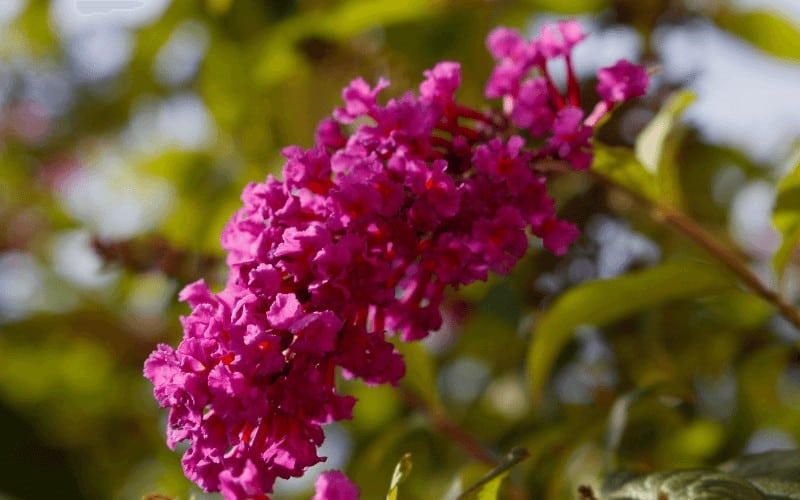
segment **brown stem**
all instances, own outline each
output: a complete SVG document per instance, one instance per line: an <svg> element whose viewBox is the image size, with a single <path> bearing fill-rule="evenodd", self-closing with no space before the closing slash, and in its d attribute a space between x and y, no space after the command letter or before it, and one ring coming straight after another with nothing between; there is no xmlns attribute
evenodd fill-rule
<svg viewBox="0 0 800 500"><path fill-rule="evenodd" d="M142 273L153 271L160 271L166 275L184 282L195 281L197 277L211 274L221 261L217 256L202 254L175 247L164 237L160 235L155 234L123 240L108 241L95 237L92 241L93 248L106 262L119 264L133 272Z"/></svg>
<svg viewBox="0 0 800 500"><path fill-rule="evenodd" d="M718 243L709 233L692 218L673 208L648 199L605 176L595 171L589 170L588 174L599 182L614 189L625 192L639 204L648 209L652 217L657 221L662 221L670 225L688 237L737 275L744 285L766 301L774 305L786 319L792 323L796 328L800 329L800 312L781 295L776 291L770 288L756 275L751 271L743 260L732 251Z"/></svg>
<svg viewBox="0 0 800 500"><path fill-rule="evenodd" d="M401 398L405 401L407 405L424 414L435 428L443 435L458 445L476 460L487 465L494 467L500 465L501 461L472 436L456 425L446 414L432 407L416 394L402 385L398 385L396 389Z"/></svg>

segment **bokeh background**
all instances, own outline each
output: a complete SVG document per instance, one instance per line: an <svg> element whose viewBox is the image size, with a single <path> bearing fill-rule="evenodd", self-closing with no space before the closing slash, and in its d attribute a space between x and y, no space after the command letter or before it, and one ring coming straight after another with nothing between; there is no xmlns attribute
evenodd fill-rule
<svg viewBox="0 0 800 500"><path fill-rule="evenodd" d="M779 276L770 263L782 239L770 222L778 180L797 164L800 133L800 3L796 0L185 0L1 0L0 5L0 499L131 499L154 493L183 498L210 498L182 477L178 454L167 450L163 438L166 412L157 407L140 367L155 344L180 340L178 289L201 276L218 285L224 278L218 237L245 184L280 170L282 146L311 144L316 123L338 105L340 89L355 76L391 78L390 96L417 86L423 70L444 59L461 61L464 75L461 99L479 108L499 105L482 101L482 88L492 66L483 39L494 26L504 23L534 36L543 23L573 15L592 33L574 57L587 101L593 99L594 71L625 56L658 69L649 95L621 109L598 133L604 143L628 147L676 90L691 89L697 96L668 132L667 161L672 165L678 204L790 299L798 297L798 262L789 249L787 270ZM510 475L518 498L571 498L578 485L596 481L609 462L639 470L714 464L745 452L796 446L800 438L800 333L758 298L735 287L674 297L603 326L582 320L548 370L541 396L533 400L525 362L538 320L559 297L576 286L681 259L711 266L710 258L683 237L652 221L628 201L580 176L562 176L551 181L564 218L578 222L584 235L565 258L556 259L535 245L513 275L454 292L446 305L446 326L423 343L402 347L409 366L405 386L497 453L524 445L532 455ZM441 498L488 470L447 439L391 388L348 383L346 390L360 398L353 421L327 426L326 465L278 486L277 498L308 498L315 475L328 468L344 468L368 499L385 496L394 464L409 451L415 466L404 490L407 498ZM608 420L611 408L622 400L624 419ZM693 280L693 276L677 274L671 280Z"/></svg>

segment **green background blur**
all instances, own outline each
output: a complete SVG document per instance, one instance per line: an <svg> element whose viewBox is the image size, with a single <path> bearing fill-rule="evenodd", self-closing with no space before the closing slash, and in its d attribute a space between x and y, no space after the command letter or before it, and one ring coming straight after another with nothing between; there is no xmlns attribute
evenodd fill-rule
<svg viewBox="0 0 800 500"><path fill-rule="evenodd" d="M180 340L178 289L201 276L218 286L225 276L218 236L245 184L280 170L280 149L290 143L310 147L316 123L338 105L341 88L354 77L391 79L390 96L417 86L423 70L442 60L461 61L464 78L459 99L480 109L500 104L484 102L480 95L493 64L483 45L487 32L502 23L535 35L543 22L578 14L592 34L575 58L590 105L596 69L628 56L660 69L648 96L619 110L597 135L606 144L628 147L674 92L688 86L698 95L681 120L672 119L659 139L660 181L669 203L692 215L788 297L798 297L797 259L770 222L779 179L797 163L796 149L800 131L800 15L797 2L686 0L286 0L132 0L1 0L0 5L0 499L138 498L151 492L182 498L208 498L181 475L180 454L166 449L163 436L166 411L158 409L140 367L156 343ZM402 346L409 368L404 385L499 454L523 445L532 456L511 473L512 495L528 498L571 498L579 484L595 484L608 463L643 470L718 463L746 451L796 446L800 436L800 334L757 297L742 290L685 238L654 222L628 200L578 175L564 175L550 182L564 218L578 223L584 235L566 257L557 259L533 245L513 275L451 293L445 308L445 326L423 344ZM279 488L276 498L308 498L314 477L327 467L344 468L368 499L385 496L394 464L409 451L415 465L400 498L443 498L488 470L438 433L391 388L344 382L342 389L360 398L353 419L327 428L329 464ZM553 358L541 368L539 390L531 390L531 338L547 339L548 332L536 329L542 318L562 334L549 348ZM570 289L644 269L654 272L620 292L613 284L586 292L554 312L553 305ZM595 320L616 294L647 298L610 319ZM623 419L608 419L614 402L625 401ZM797 215L798 204L784 194L786 213ZM772 266L777 251L784 264Z"/></svg>

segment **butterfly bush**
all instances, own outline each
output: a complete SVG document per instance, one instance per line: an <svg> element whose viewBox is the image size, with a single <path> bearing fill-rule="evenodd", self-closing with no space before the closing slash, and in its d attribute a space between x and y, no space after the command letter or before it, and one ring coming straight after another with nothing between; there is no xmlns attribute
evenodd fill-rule
<svg viewBox="0 0 800 500"><path fill-rule="evenodd" d="M223 290L214 294L203 280L188 285L179 295L192 311L181 319L185 335L177 348L162 344L146 361L144 370L160 406L169 408L167 443L173 449L180 441L190 441L181 463L187 476L207 491L220 491L227 499L266 498L277 478L299 477L309 467L325 460L318 455L324 424L351 418L355 399L336 390L337 371L346 379L359 378L369 384L397 383L406 370L401 356L385 336L397 333L404 342L420 339L441 326L440 306L446 289L486 279L489 272L508 274L529 247L529 232L542 240L543 246L556 255L564 254L579 234L574 225L556 218L554 203L546 191L545 176L532 167L540 160L561 160L578 170L590 167L592 126L617 103L644 94L648 77L643 68L624 61L599 71L597 91L602 100L588 117L581 107L578 83L572 69L571 51L585 36L575 21L545 27L537 40L526 41L514 30L499 27L488 36L487 46L498 62L485 88L485 97L502 99L502 112L484 113L460 104L454 96L461 83L460 64L445 61L426 71L418 92L408 92L381 105L379 95L390 83L382 78L373 86L359 77L342 91L344 105L319 125L313 148L286 147L282 181L270 175L262 182L248 184L242 195L243 206L224 228L221 240L227 253L228 279ZM317 498L356 498L359 490L339 472L328 472L317 481ZM565 60L568 82L563 94L548 73L548 61Z"/></svg>

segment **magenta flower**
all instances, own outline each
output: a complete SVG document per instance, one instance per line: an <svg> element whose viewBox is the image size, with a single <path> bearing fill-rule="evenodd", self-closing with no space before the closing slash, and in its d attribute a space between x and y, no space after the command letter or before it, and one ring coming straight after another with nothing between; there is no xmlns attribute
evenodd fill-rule
<svg viewBox="0 0 800 500"><path fill-rule="evenodd" d="M583 110L573 107L565 107L558 112L552 128L552 136L548 139L548 143L559 158L566 160L578 169L588 169L592 160L591 148L589 141L592 135L592 127L585 125L583 120L584 114Z"/></svg>
<svg viewBox="0 0 800 500"><path fill-rule="evenodd" d="M389 86L388 80L380 79L378 83L374 88L370 88L369 84L361 78L352 81L349 86L344 89L342 93L342 97L345 103L345 107L334 110L334 116L340 123L350 123L360 116L368 114L376 105L376 97L381 90Z"/></svg>
<svg viewBox="0 0 800 500"><path fill-rule="evenodd" d="M355 398L337 393L336 376L361 378L368 384L397 383L406 370L401 356L385 336L398 334L404 342L422 338L442 325L441 307L446 289L486 279L489 271L507 274L527 251L530 234L540 237L546 249L561 256L579 234L576 227L555 217L555 204L546 191L546 177L531 167L538 159L561 159L579 170L590 167L592 124L585 119L569 53L584 36L576 22L545 28L540 39L529 43L507 27L494 30L486 43L498 62L486 88L487 97L502 97L504 116L484 113L456 102L455 94L462 80L459 64L444 61L425 73L417 95L411 91L382 105L378 96L390 83L382 79L373 87L357 78L342 93L344 104L318 126L314 147L286 147L282 181L270 176L243 189L242 208L233 215L221 237L230 273L223 289L213 294L202 280L187 286L179 296L192 310L182 321L184 336L177 348L160 344L145 362L144 374L153 384L157 402L168 409L167 444L173 449L180 440L190 442L181 462L187 476L207 491L220 491L228 499L265 498L277 478L297 477L326 458L317 455L325 424L351 417ZM647 74L626 62L601 71L599 91L605 102L591 120L608 111L615 102L644 92ZM315 499L349 499L358 497L358 489L337 471L319 477ZM562 56L568 64L567 96L561 94L547 73L546 62Z"/></svg>
<svg viewBox="0 0 800 500"><path fill-rule="evenodd" d="M557 23L558 34L557 36L552 25L546 25L542 28L540 38L537 40L539 49L544 56L548 58L552 58L560 56L568 56L574 47L583 40L586 36L578 22L574 20L566 20Z"/></svg>
<svg viewBox="0 0 800 500"><path fill-rule="evenodd" d="M496 59L501 59L505 58L515 60L521 60L525 58L530 46L521 36L518 31L504 27L498 27L491 32L487 38L486 44L489 51Z"/></svg>
<svg viewBox="0 0 800 500"><path fill-rule="evenodd" d="M315 496L310 500L357 500L359 497L359 490L345 475L338 471L328 471L320 475L315 482Z"/></svg>
<svg viewBox="0 0 800 500"><path fill-rule="evenodd" d="M527 129L533 136L540 136L546 134L552 127L555 113L550 103L550 97L547 82L543 77L526 80L521 84L514 100L510 102L510 118L514 126L523 129Z"/></svg>
<svg viewBox="0 0 800 500"><path fill-rule="evenodd" d="M598 78L597 93L606 101L615 102L621 102L633 98L643 96L646 92L649 80L646 70L641 66L633 64L625 60L620 60L613 66L600 69L598 73Z"/></svg>

